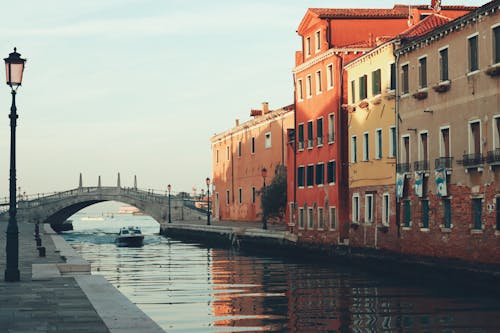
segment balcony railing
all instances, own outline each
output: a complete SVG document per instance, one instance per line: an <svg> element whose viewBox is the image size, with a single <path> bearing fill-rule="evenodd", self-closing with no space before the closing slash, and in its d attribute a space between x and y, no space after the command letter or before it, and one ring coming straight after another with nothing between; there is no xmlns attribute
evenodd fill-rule
<svg viewBox="0 0 500 333"><path fill-rule="evenodd" d="M435 160L435 168L438 169L442 168L451 169L452 167L452 165L453 157L440 157L436 159Z"/></svg>
<svg viewBox="0 0 500 333"><path fill-rule="evenodd" d="M421 161L418 161L414 162L414 170L417 171L428 171L429 169L429 161L425 160Z"/></svg>
<svg viewBox="0 0 500 333"><path fill-rule="evenodd" d="M403 173L410 172L411 170L411 164L409 163L398 163L396 166L396 172L399 173Z"/></svg>
<svg viewBox="0 0 500 333"><path fill-rule="evenodd" d="M463 155L463 158L462 163L465 168L471 168L480 167L482 166L484 162L484 158L481 153L475 153L471 154L467 154Z"/></svg>
<svg viewBox="0 0 500 333"><path fill-rule="evenodd" d="M487 152L487 158L486 156L487 162L491 165L500 165L500 148L496 148L495 150Z"/></svg>

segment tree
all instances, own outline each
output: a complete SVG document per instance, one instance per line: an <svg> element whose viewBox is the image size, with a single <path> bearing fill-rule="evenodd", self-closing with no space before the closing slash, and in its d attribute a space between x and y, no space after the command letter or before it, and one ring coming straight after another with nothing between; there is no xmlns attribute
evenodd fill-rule
<svg viewBox="0 0 500 333"><path fill-rule="evenodd" d="M287 190L287 171L285 165L277 165L275 169L275 175L270 184L265 186L261 190L261 207L263 214L264 218L278 218L282 220L285 214L286 210L286 204L287 200L286 196Z"/></svg>

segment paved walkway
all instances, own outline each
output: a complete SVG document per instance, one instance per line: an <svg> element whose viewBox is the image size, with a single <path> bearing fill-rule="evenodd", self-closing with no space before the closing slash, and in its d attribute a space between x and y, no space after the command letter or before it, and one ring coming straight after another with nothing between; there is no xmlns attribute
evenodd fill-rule
<svg viewBox="0 0 500 333"><path fill-rule="evenodd" d="M215 220L211 220L211 225L218 226L230 227L253 228L258 229L262 229L262 221L255 222L257 221L231 221L225 220L221 221ZM267 222L267 226L268 230L275 231L288 231L288 225L284 222ZM192 220L178 221L172 221L173 223L178 224L187 224L206 225L207 220L205 219Z"/></svg>
<svg viewBox="0 0 500 333"><path fill-rule="evenodd" d="M65 265L61 255L64 250L60 250L60 244L54 244L53 236L44 234L41 227L40 233L42 240L42 245L46 247L46 257L39 257L34 236L34 224L19 223L19 249L21 282L4 282L5 260L5 243L7 222L0 220L0 332L11 333L32 333L48 332L81 333L85 332L92 333L109 332L113 333L152 332L164 332L155 323L113 287L101 276L93 276L88 273L71 271L82 267L75 258L76 265ZM61 275L57 265L66 267L73 276ZM136 327L138 323L146 323L146 327ZM54 240L60 243L64 242L56 238ZM131 320L122 320L127 317Z"/></svg>

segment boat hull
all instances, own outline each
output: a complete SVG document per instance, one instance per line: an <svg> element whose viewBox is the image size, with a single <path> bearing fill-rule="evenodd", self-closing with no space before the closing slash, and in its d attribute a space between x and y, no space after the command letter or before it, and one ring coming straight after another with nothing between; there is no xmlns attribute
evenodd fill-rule
<svg viewBox="0 0 500 333"><path fill-rule="evenodd" d="M117 246L124 247L141 247L143 246L143 242L144 236L142 235L138 235L136 236L129 236L125 237L121 236L116 238L115 242Z"/></svg>

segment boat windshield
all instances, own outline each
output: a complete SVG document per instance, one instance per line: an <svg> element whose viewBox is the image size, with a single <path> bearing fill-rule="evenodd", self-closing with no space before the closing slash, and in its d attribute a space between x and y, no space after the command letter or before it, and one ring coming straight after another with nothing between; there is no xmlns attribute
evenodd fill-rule
<svg viewBox="0 0 500 333"><path fill-rule="evenodd" d="M124 231L123 229L121 233L124 234L129 234L128 230L125 229Z"/></svg>
<svg viewBox="0 0 500 333"><path fill-rule="evenodd" d="M134 230L135 235L136 234L140 234L141 232L142 231L135 229L137 230Z"/></svg>

